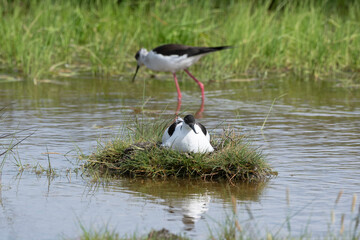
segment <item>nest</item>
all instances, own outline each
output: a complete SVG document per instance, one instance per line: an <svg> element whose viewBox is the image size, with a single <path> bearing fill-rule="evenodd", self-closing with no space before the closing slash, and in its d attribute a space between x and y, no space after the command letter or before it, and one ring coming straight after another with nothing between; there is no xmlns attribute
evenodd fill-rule
<svg viewBox="0 0 360 240"><path fill-rule="evenodd" d="M118 139L109 143L97 152L93 154L87 159L86 168L90 170L115 177L120 177L124 176L131 177L167 178L171 177L180 178L199 178L205 180L218 180L225 179L232 183L238 181L261 181L277 175L266 162L263 155L259 149L255 148L241 136L237 135L233 133L225 133L212 142L215 149L214 153L183 153L170 149L161 147L158 142L146 141L131 143Z"/></svg>

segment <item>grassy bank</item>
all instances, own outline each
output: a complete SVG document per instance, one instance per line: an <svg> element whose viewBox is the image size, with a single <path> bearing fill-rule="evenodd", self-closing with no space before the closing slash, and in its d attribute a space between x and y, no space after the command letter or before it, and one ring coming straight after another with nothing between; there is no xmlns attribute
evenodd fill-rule
<svg viewBox="0 0 360 240"><path fill-rule="evenodd" d="M194 71L201 70L197 74L206 79L236 78L240 74L253 74L271 72L290 72L299 75L309 74L316 77L334 73L355 72L359 71L360 35L360 5L356 0L340 8L330 3L335 1L298 1L297 5L290 1L281 7L269 9L271 1L255 4L250 1L142 1L106 1L102 3L94 1L80 3L71 0L63 1L12 1L2 0L0 6L0 65L3 70L36 82L49 78L65 77L90 73L103 76L115 76L122 75L129 79L135 68L134 53L141 47L152 48L163 43L178 43L209 46L220 45L235 45L235 49L222 52L206 58Z"/></svg>
<svg viewBox="0 0 360 240"><path fill-rule="evenodd" d="M164 178L200 178L206 180L226 180L230 182L243 181L261 181L278 174L270 168L260 151L253 146L241 135L236 134L232 131L226 129L221 136L212 136L212 145L215 149L215 153L207 154L182 153L169 149L160 146L161 136L168 124L155 122L156 123L139 123L133 130L133 134L126 137L123 135L109 142L104 145L100 144L98 151L87 158L85 166L88 172L93 176L101 176L120 177L124 176L133 177Z"/></svg>

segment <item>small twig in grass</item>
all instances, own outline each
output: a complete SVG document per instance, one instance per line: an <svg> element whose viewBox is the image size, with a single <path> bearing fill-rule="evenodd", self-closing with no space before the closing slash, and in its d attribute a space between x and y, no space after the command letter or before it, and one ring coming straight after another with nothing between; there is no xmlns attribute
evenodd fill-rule
<svg viewBox="0 0 360 240"><path fill-rule="evenodd" d="M46 147L47 151L48 155L47 153L48 164L49 170L48 169L48 174L51 175L53 171L52 170L50 159L50 156L47 145Z"/></svg>
<svg viewBox="0 0 360 240"><path fill-rule="evenodd" d="M354 212L355 210L356 203L357 199L357 196L354 192L352 202L351 212Z"/></svg>
<svg viewBox="0 0 360 240"><path fill-rule="evenodd" d="M359 207L358 212L355 222L354 232L353 235L353 239L356 239L356 233L359 225L360 219L360 204Z"/></svg>
<svg viewBox="0 0 360 240"><path fill-rule="evenodd" d="M280 97L274 98L274 99L268 112L267 116L266 116L262 126L260 130L263 131L265 125L269 116L274 105L277 100L286 95L288 94L286 93L279 96Z"/></svg>
<svg viewBox="0 0 360 240"><path fill-rule="evenodd" d="M148 102L151 98L152 97L148 97L144 102L141 107L142 110Z"/></svg>
<svg viewBox="0 0 360 240"><path fill-rule="evenodd" d="M345 214L342 214L341 219L341 223L340 234L342 235L344 231L345 225L344 227Z"/></svg>
<svg viewBox="0 0 360 240"><path fill-rule="evenodd" d="M232 180L235 176L239 175L238 174L241 170L241 168L239 168L237 172L234 174L233 175L230 179L230 181L229 179L230 183L234 185L232 182Z"/></svg>
<svg viewBox="0 0 360 240"><path fill-rule="evenodd" d="M343 193L343 190L340 190L337 197L335 203L335 207L337 205Z"/></svg>

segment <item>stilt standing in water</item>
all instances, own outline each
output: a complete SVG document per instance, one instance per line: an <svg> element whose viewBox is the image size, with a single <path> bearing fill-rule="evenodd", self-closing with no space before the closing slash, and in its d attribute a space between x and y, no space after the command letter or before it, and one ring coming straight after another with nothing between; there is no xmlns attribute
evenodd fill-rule
<svg viewBox="0 0 360 240"><path fill-rule="evenodd" d="M174 79L177 91L178 97L178 101L181 101L182 97L180 89L176 75L176 71L183 70L200 86L202 99L204 99L204 85L191 74L187 69L192 65L197 62L200 58L208 54L213 52L230 48L230 46L208 47L193 47L184 45L176 44L167 44L157 47L149 52L144 48L142 48L136 53L135 57L137 61L137 66L136 71L134 75L133 82L140 67L140 66L144 65L148 68L155 71L159 71L172 72Z"/></svg>

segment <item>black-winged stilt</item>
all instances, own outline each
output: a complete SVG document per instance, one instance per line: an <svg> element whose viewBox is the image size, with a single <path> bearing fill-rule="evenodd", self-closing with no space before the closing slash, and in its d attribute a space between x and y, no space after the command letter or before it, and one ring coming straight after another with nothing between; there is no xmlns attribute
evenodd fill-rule
<svg viewBox="0 0 360 240"><path fill-rule="evenodd" d="M213 152L214 150L210 143L210 136L208 132L205 127L201 123L197 123L193 115L187 115L183 119L179 118L169 127L165 131L162 138L162 146L166 147L170 147L181 152L189 152L202 153Z"/></svg>
<svg viewBox="0 0 360 240"><path fill-rule="evenodd" d="M148 68L155 71L159 71L172 72L177 90L178 95L178 99L180 102L182 97L176 74L176 72L180 70L184 70L199 86L201 90L202 99L204 99L204 85L191 74L187 69L188 68L199 60L200 58L209 53L229 48L232 46L205 47L193 47L184 45L176 44L167 44L157 47L150 51L148 51L144 48L142 48L136 53L135 57L137 61L137 66L136 71L134 75L133 82L140 67L140 66L144 65Z"/></svg>

